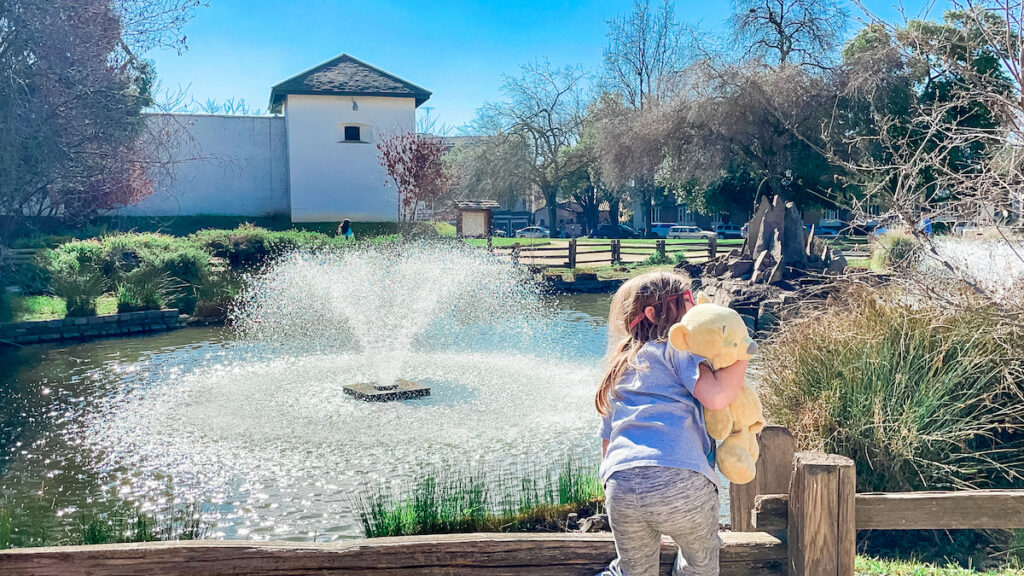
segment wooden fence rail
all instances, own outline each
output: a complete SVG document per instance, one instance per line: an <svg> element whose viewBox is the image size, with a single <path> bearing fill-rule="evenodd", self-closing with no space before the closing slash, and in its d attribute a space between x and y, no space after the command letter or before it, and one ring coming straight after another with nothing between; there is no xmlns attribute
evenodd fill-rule
<svg viewBox="0 0 1024 576"><path fill-rule="evenodd" d="M460 576L499 575L510 576L593 575L603 569L616 556L612 534L508 534L480 533L352 540L324 544L277 542L227 541L155 542L150 543L22 549L0 552L0 574L7 576L149 576L160 575L203 576L284 576L365 574L375 576ZM787 553L783 542L766 534L722 533L721 576L782 576ZM667 575L676 552L674 543L669 538L662 544L661 565Z"/></svg>
<svg viewBox="0 0 1024 576"><path fill-rule="evenodd" d="M611 265L622 263L625 257L633 256L632 261L638 261L657 253L666 256L684 254L689 259L709 259L717 256L717 243L716 239L704 240L657 240L652 244L643 245L633 244L623 244L621 240L570 239L564 246L534 246L527 244L515 244L511 247L497 248L488 241L488 250L495 254L508 256L515 261L529 264L539 267L561 267L574 268L581 264L594 265Z"/></svg>

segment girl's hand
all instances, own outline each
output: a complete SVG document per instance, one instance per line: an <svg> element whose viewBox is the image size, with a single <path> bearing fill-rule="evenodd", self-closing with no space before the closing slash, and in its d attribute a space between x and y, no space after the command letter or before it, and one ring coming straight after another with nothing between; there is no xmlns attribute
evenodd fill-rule
<svg viewBox="0 0 1024 576"><path fill-rule="evenodd" d="M744 384L745 375L748 365L748 361L742 360L717 371L713 371L705 363L701 363L699 368L700 374L694 388L694 395L705 408L711 410L720 410L726 408L738 395Z"/></svg>

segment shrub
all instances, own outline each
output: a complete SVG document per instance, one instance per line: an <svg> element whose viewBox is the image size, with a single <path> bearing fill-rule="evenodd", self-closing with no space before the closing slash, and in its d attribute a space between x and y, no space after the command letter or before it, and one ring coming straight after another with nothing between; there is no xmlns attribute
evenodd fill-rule
<svg viewBox="0 0 1024 576"><path fill-rule="evenodd" d="M643 261L641 265L648 266L664 265L673 264L674 260L669 256L666 253L655 251L648 258Z"/></svg>
<svg viewBox="0 0 1024 576"><path fill-rule="evenodd" d="M872 255L872 268L880 269L885 267L889 267L899 270L907 270L915 266L922 256L922 247L919 241L910 234L900 231L890 230L877 239Z"/></svg>
<svg viewBox="0 0 1024 576"><path fill-rule="evenodd" d="M681 251L677 252L673 255L673 263L676 265L685 264L689 262L685 252Z"/></svg>
<svg viewBox="0 0 1024 576"><path fill-rule="evenodd" d="M851 289L824 309L783 325L763 348L761 373L765 405L773 421L791 427L802 449L820 449L849 456L856 462L858 491L896 491L930 489L1002 488L1024 486L1024 460L1020 456L1024 441L1024 360L1019 351L1024 347L1024 329L1018 317L1007 317L992 307L961 296L958 309L941 309L919 299L904 298L894 290L883 292Z"/></svg>
<svg viewBox="0 0 1024 576"><path fill-rule="evenodd" d="M201 318L218 319L225 318L231 304L240 291L240 283L236 276L229 271L223 271L210 274L196 290L197 303L195 307L194 315Z"/></svg>
<svg viewBox="0 0 1024 576"><path fill-rule="evenodd" d="M252 266L263 262L270 257L285 251L307 248L312 249L340 245L340 240L322 233L302 230L272 231L248 224L244 224L233 230L202 230L189 237L194 241L217 256L227 258L232 267L237 268Z"/></svg>
<svg viewBox="0 0 1024 576"><path fill-rule="evenodd" d="M121 274L116 286L117 311L121 313L146 310L157 310L163 308L166 304L169 296L175 290L168 275L162 269L149 265L143 265Z"/></svg>
<svg viewBox="0 0 1024 576"><path fill-rule="evenodd" d="M68 316L79 316L95 314L95 302L106 290L109 284L99 264L103 248L97 242L83 241L67 243L53 250L48 250L45 257L53 291L66 300Z"/></svg>
<svg viewBox="0 0 1024 576"><path fill-rule="evenodd" d="M119 308L120 304L120 285L127 285L125 297L133 303L125 303L131 308L140 296L147 307L153 305L155 294L145 294L146 290L139 283L144 276L158 282L154 289L164 290L157 299L163 304L191 314L195 308L197 287L203 283L210 269L211 253L193 240L152 233L137 234L119 234L103 238L104 256L104 268L107 274L119 287ZM139 269L149 270L137 273L135 278L126 279L126 275L135 273ZM158 280L161 275L165 281Z"/></svg>

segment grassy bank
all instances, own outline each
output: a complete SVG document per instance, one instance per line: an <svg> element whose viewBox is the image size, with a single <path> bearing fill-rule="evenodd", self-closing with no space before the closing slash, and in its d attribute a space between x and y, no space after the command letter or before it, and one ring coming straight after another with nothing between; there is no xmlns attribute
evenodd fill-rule
<svg viewBox="0 0 1024 576"><path fill-rule="evenodd" d="M901 560L890 560L858 555L855 566L855 575L860 576L974 576L978 575L987 576L1020 576L1024 574L1024 570L1016 568L980 572L970 568L965 568L953 565L948 565Z"/></svg>
<svg viewBox="0 0 1024 576"><path fill-rule="evenodd" d="M487 475L459 470L440 470L426 473L411 487L399 493L382 487L369 489L354 500L366 537L376 537L443 533L546 531L564 530L564 521L568 514L598 508L604 495L595 470L570 458L553 470L511 471L496 475Z"/></svg>

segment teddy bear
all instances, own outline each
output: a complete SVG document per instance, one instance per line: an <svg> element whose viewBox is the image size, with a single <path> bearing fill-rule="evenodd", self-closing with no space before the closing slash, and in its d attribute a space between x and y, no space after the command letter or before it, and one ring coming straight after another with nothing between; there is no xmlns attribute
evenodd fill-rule
<svg viewBox="0 0 1024 576"><path fill-rule="evenodd" d="M689 352L705 358L715 371L738 361L750 359L757 350L757 346L749 336L745 324L739 314L730 308L714 304L703 294L697 294L697 305L687 312L681 320L670 329L669 342L677 350ZM759 451L757 435L765 425L761 403L756 393L745 383L738 395L726 408L719 410L704 409L706 428L711 437L721 442L718 448L716 462L721 473L733 484L745 484L754 479Z"/></svg>

